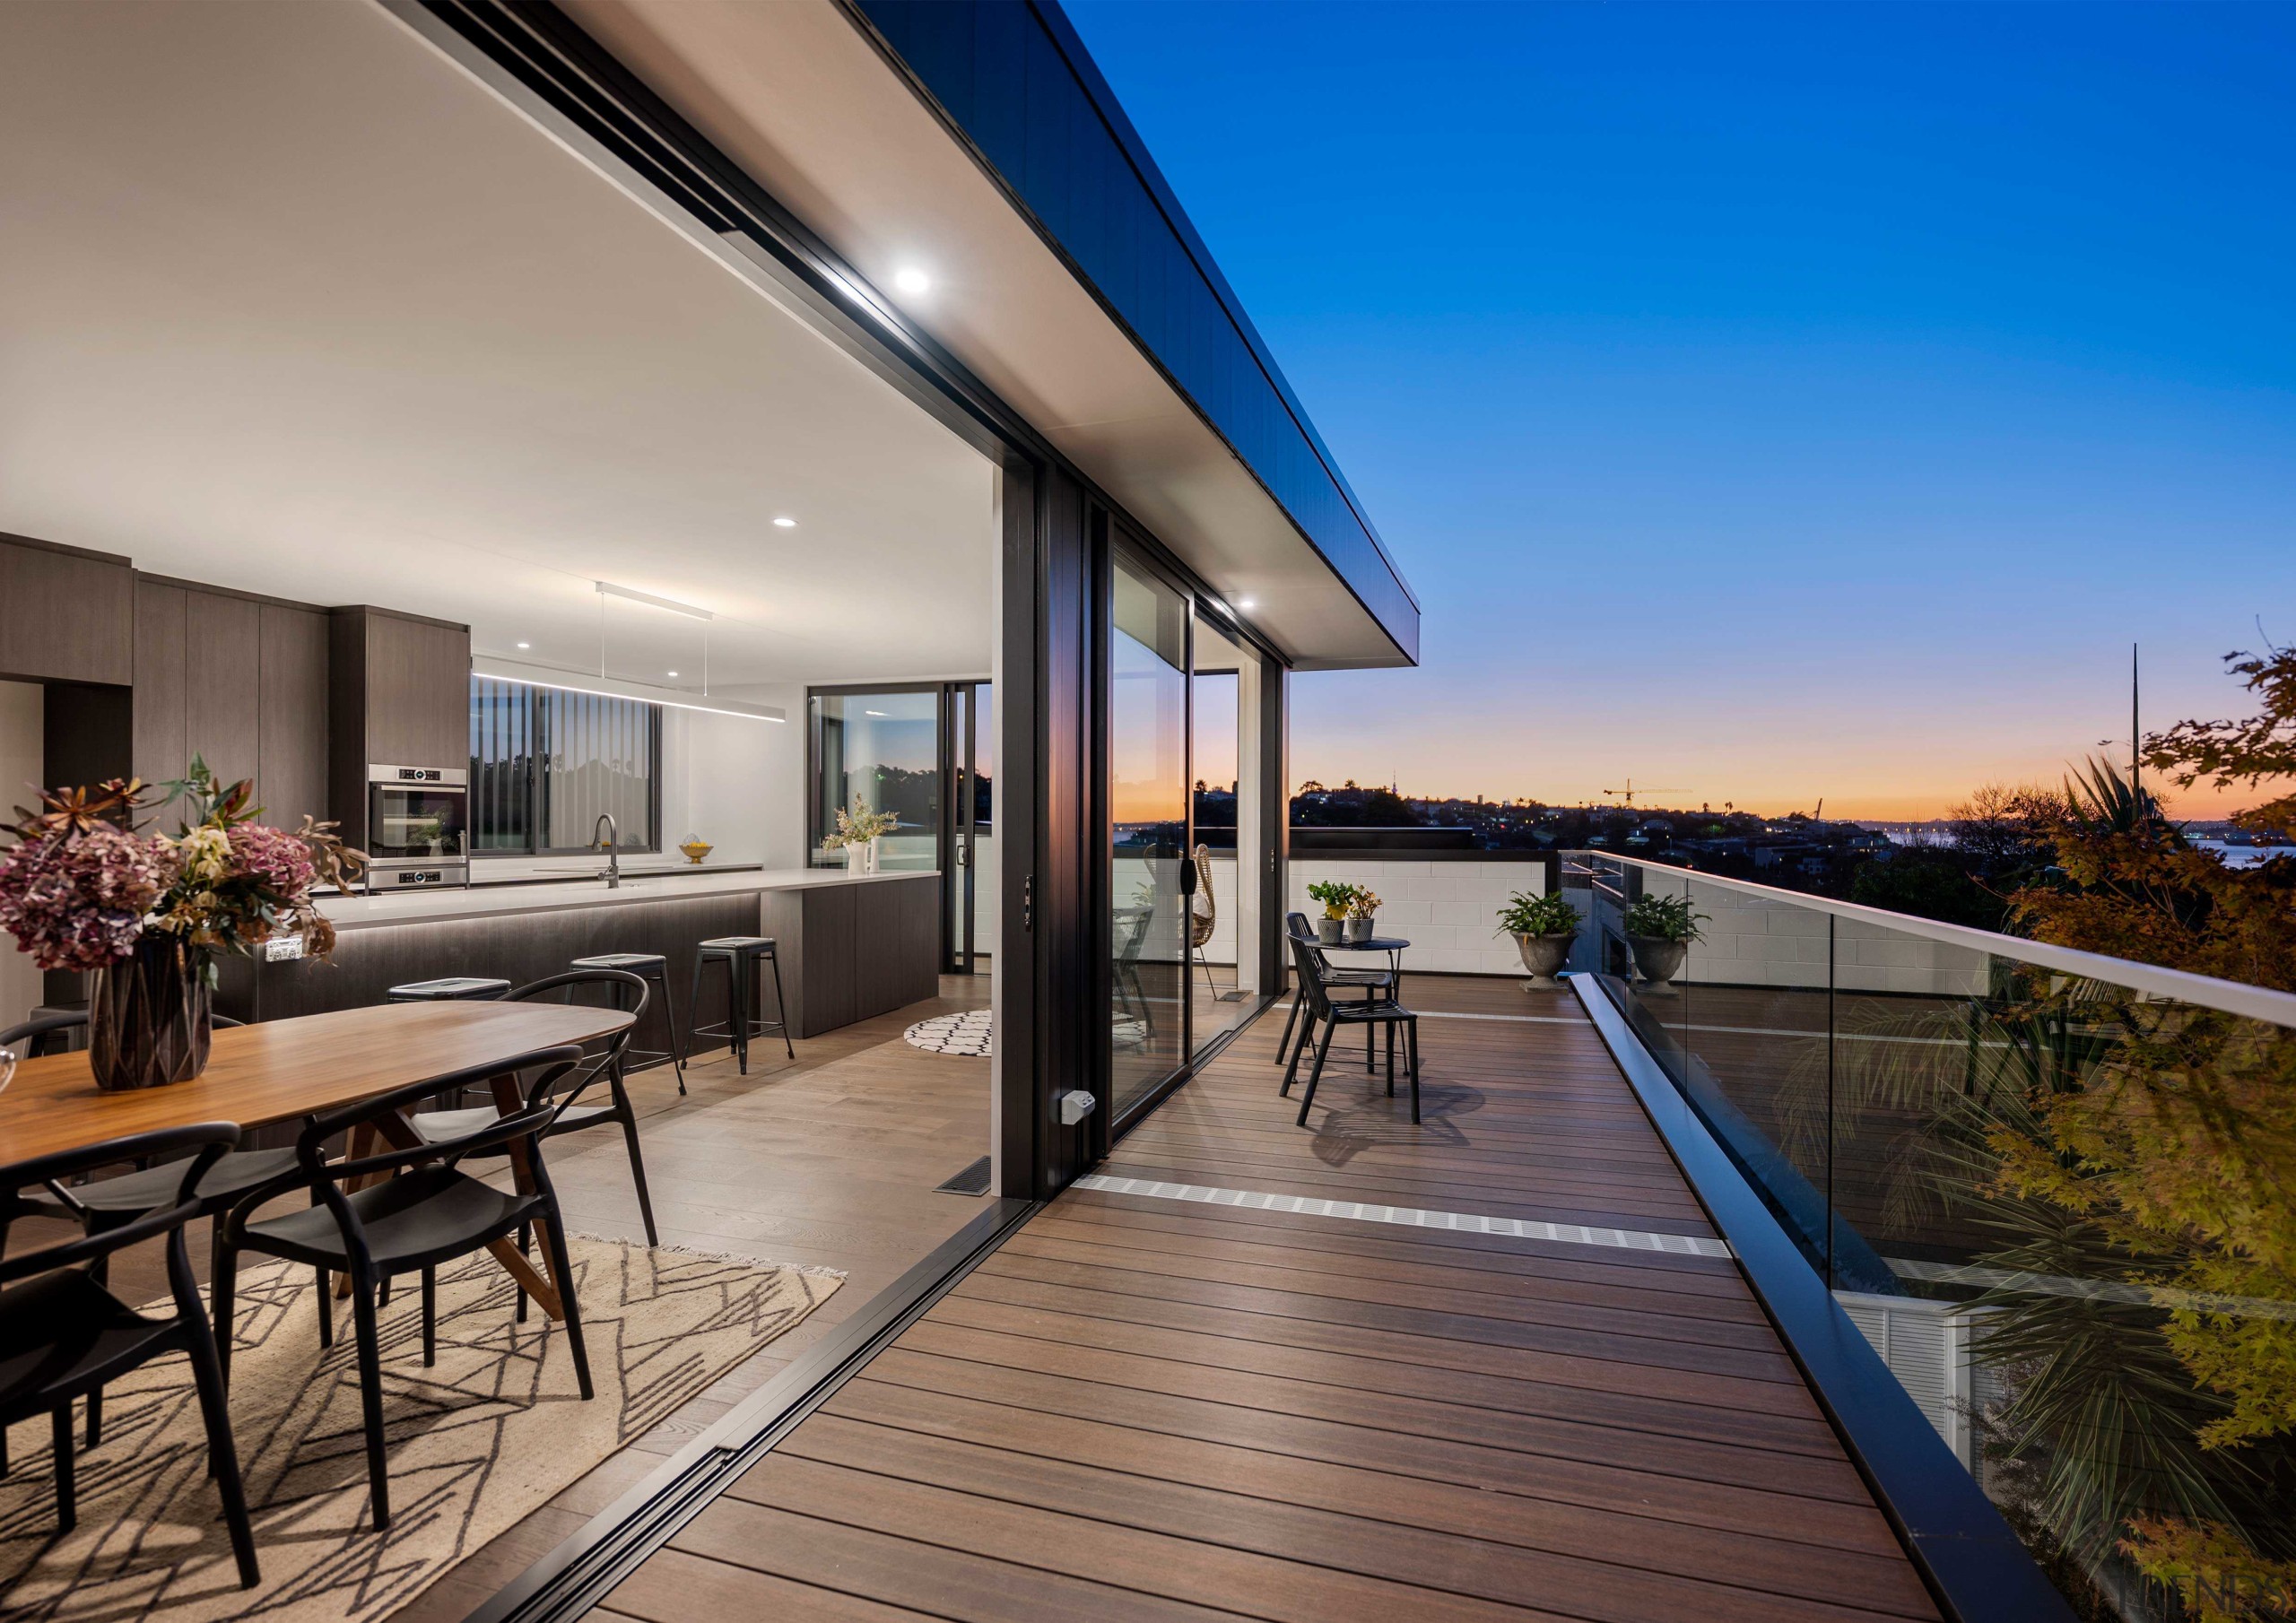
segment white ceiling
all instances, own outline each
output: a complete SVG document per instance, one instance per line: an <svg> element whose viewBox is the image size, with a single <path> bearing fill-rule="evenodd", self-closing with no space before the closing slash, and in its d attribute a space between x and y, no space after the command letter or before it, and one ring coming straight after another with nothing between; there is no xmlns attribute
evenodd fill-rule
<svg viewBox="0 0 2296 1623"><path fill-rule="evenodd" d="M479 649L596 669L602 579L709 609L711 685L986 673L992 646L995 474L988 463L861 367L555 144L368 1L9 1L0 19L0 530L130 555L145 569L320 603L366 602L470 622ZM699 622L618 600L606 609L614 674L695 687Z"/></svg>
<svg viewBox="0 0 2296 1623"><path fill-rule="evenodd" d="M559 0L560 6L991 387L1231 602L1253 601L1249 620L1304 668L1402 664L1406 659L1244 464L831 0ZM899 294L894 277L905 265L928 270L935 284L922 297Z"/></svg>

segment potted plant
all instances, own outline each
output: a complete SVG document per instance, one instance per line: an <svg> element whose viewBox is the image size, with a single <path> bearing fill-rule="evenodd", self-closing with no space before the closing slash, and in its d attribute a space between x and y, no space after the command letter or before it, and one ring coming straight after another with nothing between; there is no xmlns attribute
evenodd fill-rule
<svg viewBox="0 0 2296 1623"><path fill-rule="evenodd" d="M1526 990L1554 990L1558 985L1555 976L1574 944L1579 922L1578 911L1569 899L1559 892L1535 896L1518 890L1497 913L1500 931L1515 938L1523 965L1531 976Z"/></svg>
<svg viewBox="0 0 2296 1623"><path fill-rule="evenodd" d="M1342 945L1345 924L1357 887L1344 881L1330 880L1313 882L1306 888L1309 898L1322 905L1323 912L1318 923L1318 940L1324 945Z"/></svg>
<svg viewBox="0 0 2296 1623"><path fill-rule="evenodd" d="M312 888L323 881L348 890L366 859L344 846L332 824L305 820L294 834L259 824L251 779L222 785L196 757L187 777L149 799L140 780L109 780L96 789L41 791L42 811L17 810L16 843L0 861L0 923L40 967L90 974L90 1060L97 1085L119 1091L189 1080L207 1063L218 957L227 953L253 957L274 935L300 935L307 956L326 958L334 948L335 930L312 902ZM190 812L175 838L138 833L134 813L180 798Z"/></svg>
<svg viewBox="0 0 2296 1623"><path fill-rule="evenodd" d="M1647 994L1673 994L1673 977L1680 972L1690 946L1702 938L1700 922L1709 916L1693 911L1689 898L1648 893L1637 899L1625 912L1624 927Z"/></svg>
<svg viewBox="0 0 2296 1623"><path fill-rule="evenodd" d="M1381 898L1367 887L1355 887L1348 904L1346 925L1346 939L1351 942L1359 943L1372 939L1376 933L1376 916Z"/></svg>
<svg viewBox="0 0 2296 1623"><path fill-rule="evenodd" d="M898 828L900 819L890 812L871 812L857 798L850 809L839 808L835 814L838 831L823 840L824 849L842 849L849 874L872 874L879 871L879 839Z"/></svg>

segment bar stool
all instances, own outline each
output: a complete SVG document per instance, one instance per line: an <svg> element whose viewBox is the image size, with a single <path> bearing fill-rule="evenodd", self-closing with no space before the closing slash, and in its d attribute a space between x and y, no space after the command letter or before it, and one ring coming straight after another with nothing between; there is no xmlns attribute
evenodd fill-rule
<svg viewBox="0 0 2296 1623"><path fill-rule="evenodd" d="M385 1002L390 1003L439 1001L498 1001L512 988L509 979L465 976L448 976L394 985L386 992Z"/></svg>
<svg viewBox="0 0 2296 1623"><path fill-rule="evenodd" d="M386 990L385 1003L399 1003L447 1001L500 1001L512 987L509 979L469 976L448 976L397 985ZM459 1107L464 1098L464 1089L458 1087L450 1090L452 1102Z"/></svg>
<svg viewBox="0 0 2296 1623"><path fill-rule="evenodd" d="M690 1000L690 1012L699 1014L703 968L711 962L724 965L727 975L728 1014L723 1026L694 1026L690 1032L689 1052L694 1037L726 1036L735 1053L740 1072L745 1075L750 1038L778 1030L783 1035L789 1058L795 1059L794 1043L790 1039L774 938L744 935L714 938L698 943ZM772 965L778 1019L768 1022L751 1014L751 997L761 963Z"/></svg>
<svg viewBox="0 0 2296 1623"><path fill-rule="evenodd" d="M666 955L638 952L609 952L571 959L570 968L622 970L660 985L668 1048L658 1052L632 1046L623 1050L626 1070L636 1071L650 1067L636 1062L669 1061L675 1068L678 1091L683 1096L688 1092L684 1072L687 1054L680 1046L674 1000L671 995Z"/></svg>

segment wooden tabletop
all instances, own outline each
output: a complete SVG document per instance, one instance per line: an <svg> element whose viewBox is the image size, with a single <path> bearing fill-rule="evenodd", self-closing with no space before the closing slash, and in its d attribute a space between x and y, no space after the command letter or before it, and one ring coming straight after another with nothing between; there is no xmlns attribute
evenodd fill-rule
<svg viewBox="0 0 2296 1623"><path fill-rule="evenodd" d="M560 1003L454 1002L380 1005L215 1030L207 1070L190 1081L115 1094L96 1088L85 1051L24 1060L0 1100L0 1163L27 1159L144 1131L212 1121L229 1121L248 1128L335 1108L413 1082L559 1046L595 1040L629 1027L632 1016L613 1009Z"/></svg>

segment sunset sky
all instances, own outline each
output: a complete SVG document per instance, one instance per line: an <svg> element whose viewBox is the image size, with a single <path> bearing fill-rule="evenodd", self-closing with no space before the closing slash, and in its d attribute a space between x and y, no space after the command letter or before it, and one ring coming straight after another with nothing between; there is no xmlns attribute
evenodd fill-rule
<svg viewBox="0 0 2296 1623"><path fill-rule="evenodd" d="M1590 800L1632 777L1663 802L1883 818L1933 816L1982 781L2045 778L2127 727L2129 643L2144 644L2147 725L2240 707L2219 656L2296 635L2296 15L2282 8L1439 6L1387 8L1072 1L1068 10L1400 562L1424 607L1424 665L1412 672L1303 676L1295 685L1294 778L1399 780L1406 792Z"/></svg>

